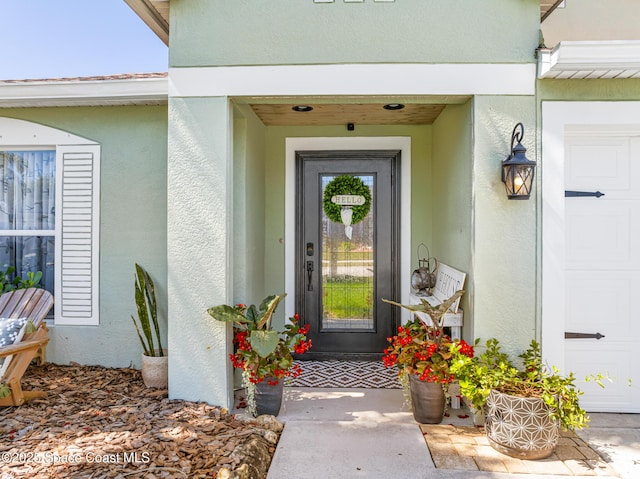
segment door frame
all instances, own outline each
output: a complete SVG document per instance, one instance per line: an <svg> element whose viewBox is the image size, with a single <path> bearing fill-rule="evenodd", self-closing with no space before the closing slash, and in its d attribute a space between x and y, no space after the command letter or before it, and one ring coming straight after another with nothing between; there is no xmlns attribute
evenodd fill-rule
<svg viewBox="0 0 640 479"><path fill-rule="evenodd" d="M296 311L295 296L296 280L295 265L296 246L295 242L296 226L296 151L303 150L309 151L320 150L399 150L401 158L400 175L400 235L399 239L400 265L400 301L406 304L409 299L410 290L411 230L411 137L301 137L299 138L286 138L285 168L285 291L289 293L285 299L285 317L292 317ZM401 322L405 322L409 315L404 310L401 315Z"/></svg>
<svg viewBox="0 0 640 479"><path fill-rule="evenodd" d="M564 329L566 280L564 271L565 259L565 236L556 232L564 231L565 217L565 200L564 147L566 126L571 125L621 126L640 130L640 101L602 102L597 101L587 102L543 101L542 107L542 202L541 206L542 222L541 242L542 246L541 311L541 343L544 360L564 371L565 365Z"/></svg>

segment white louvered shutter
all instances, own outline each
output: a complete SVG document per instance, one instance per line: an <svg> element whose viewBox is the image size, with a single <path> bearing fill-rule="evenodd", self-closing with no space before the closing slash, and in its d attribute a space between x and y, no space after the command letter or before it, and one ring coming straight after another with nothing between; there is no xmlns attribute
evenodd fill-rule
<svg viewBox="0 0 640 479"><path fill-rule="evenodd" d="M55 324L63 325L99 325L99 256L98 252L99 238L99 197L100 145L57 145L56 246Z"/></svg>

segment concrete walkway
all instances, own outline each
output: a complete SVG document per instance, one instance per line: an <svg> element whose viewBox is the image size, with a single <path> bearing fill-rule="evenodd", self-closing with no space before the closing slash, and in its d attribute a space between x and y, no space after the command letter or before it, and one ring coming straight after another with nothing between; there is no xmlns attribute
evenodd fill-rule
<svg viewBox="0 0 640 479"><path fill-rule="evenodd" d="M606 477L596 471L588 476L575 476L544 474L516 474L435 468L421 430L406 407L401 390L383 389L339 389L287 388L282 410L278 418L285 426L268 474L268 479L355 479L359 478L376 479L395 477L406 479L459 479L524 477L531 478ZM629 479L640 477L640 415L593 415L593 427L580 435L605 458L622 477ZM466 411L453 410L442 424L470 425L470 419L457 417Z"/></svg>

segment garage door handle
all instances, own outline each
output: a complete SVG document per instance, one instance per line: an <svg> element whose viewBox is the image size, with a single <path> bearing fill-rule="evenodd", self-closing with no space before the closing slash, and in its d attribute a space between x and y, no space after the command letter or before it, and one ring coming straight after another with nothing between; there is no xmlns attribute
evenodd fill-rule
<svg viewBox="0 0 640 479"><path fill-rule="evenodd" d="M600 197L605 195L605 194L599 191L592 192L576 191L565 191L565 197L593 197L600 198Z"/></svg>
<svg viewBox="0 0 640 479"><path fill-rule="evenodd" d="M577 339L590 338L594 338L597 340L606 337L600 333L583 333L565 332L565 339Z"/></svg>

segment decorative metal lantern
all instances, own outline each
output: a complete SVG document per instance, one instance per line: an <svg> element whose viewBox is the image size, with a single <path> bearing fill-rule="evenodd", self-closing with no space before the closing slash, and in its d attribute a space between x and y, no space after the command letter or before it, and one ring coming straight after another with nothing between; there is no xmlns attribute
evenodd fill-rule
<svg viewBox="0 0 640 479"><path fill-rule="evenodd" d="M527 150L522 146L521 142L524 136L524 128L522 123L518 123L513 129L511 141L511 152L507 158L502 162L502 181L506 184L507 197L510 199L529 199L532 189L536 166L536 162L528 159L525 155Z"/></svg>
<svg viewBox="0 0 640 479"><path fill-rule="evenodd" d="M419 295L429 295L430 289L434 287L436 283L436 272L438 265L437 259L434 257L430 257L428 247L422 242L418 247L418 259L420 255L420 247L423 246L427 251L427 257L418 260L419 266L416 270L414 270L411 276L411 287L416 290Z"/></svg>

